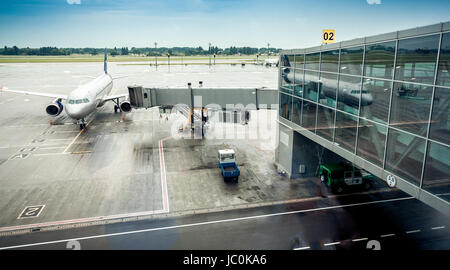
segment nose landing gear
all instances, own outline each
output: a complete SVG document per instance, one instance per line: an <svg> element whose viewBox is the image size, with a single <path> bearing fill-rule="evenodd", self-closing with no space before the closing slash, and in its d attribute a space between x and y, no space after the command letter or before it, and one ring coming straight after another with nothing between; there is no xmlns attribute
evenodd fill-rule
<svg viewBox="0 0 450 270"><path fill-rule="evenodd" d="M87 125L84 119L85 118L78 120L78 122L80 129L81 130L85 129Z"/></svg>

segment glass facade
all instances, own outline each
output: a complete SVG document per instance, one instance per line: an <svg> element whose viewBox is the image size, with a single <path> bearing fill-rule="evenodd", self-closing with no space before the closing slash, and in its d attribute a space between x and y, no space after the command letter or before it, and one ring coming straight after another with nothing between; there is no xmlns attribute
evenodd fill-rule
<svg viewBox="0 0 450 270"><path fill-rule="evenodd" d="M295 66L295 80L290 84L299 89L287 94L289 87L281 85L286 97L280 100L280 116L306 129L382 169L407 181L449 202L450 186L450 32L443 32L355 46L320 51L295 54L295 62L280 68L280 78L282 82L286 72L293 72ZM293 105L289 110L282 108L281 100L286 104L291 101ZM293 55L282 53L281 57L287 56L293 60Z"/></svg>

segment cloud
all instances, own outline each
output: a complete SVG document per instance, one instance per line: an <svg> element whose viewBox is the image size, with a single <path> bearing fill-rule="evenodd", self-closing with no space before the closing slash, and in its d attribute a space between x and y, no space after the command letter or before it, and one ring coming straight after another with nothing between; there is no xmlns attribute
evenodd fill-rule
<svg viewBox="0 0 450 270"><path fill-rule="evenodd" d="M369 5L378 4L378 5L381 4L381 0L366 0Z"/></svg>
<svg viewBox="0 0 450 270"><path fill-rule="evenodd" d="M81 0L66 0L67 3L71 5L77 4L77 5L81 4Z"/></svg>

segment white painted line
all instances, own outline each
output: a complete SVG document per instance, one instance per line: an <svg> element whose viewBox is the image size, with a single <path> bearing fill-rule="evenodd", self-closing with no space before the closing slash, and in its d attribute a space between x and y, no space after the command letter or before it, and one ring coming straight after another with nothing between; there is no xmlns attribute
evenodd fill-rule
<svg viewBox="0 0 450 270"><path fill-rule="evenodd" d="M61 153L57 152L59 153L53 153L37 154L31 154L34 156L45 156L60 155L67 155L71 153Z"/></svg>
<svg viewBox="0 0 450 270"><path fill-rule="evenodd" d="M341 243L339 242L333 242L331 243L327 243L323 245L325 246L339 245Z"/></svg>
<svg viewBox="0 0 450 270"><path fill-rule="evenodd" d="M395 234L386 234L384 235L379 236L382 238L395 236Z"/></svg>
<svg viewBox="0 0 450 270"><path fill-rule="evenodd" d="M361 241L368 240L368 238L360 238L358 239L353 239L352 242L356 242Z"/></svg>
<svg viewBox="0 0 450 270"><path fill-rule="evenodd" d="M308 246L304 246L306 247L295 248L292 250L301 250L310 249L310 247Z"/></svg>
<svg viewBox="0 0 450 270"><path fill-rule="evenodd" d="M46 150L55 149L66 148L66 146L62 146L60 147L39 147L38 150Z"/></svg>
<svg viewBox="0 0 450 270"><path fill-rule="evenodd" d="M406 231L406 234L409 234L421 232L420 228L419 230Z"/></svg>
<svg viewBox="0 0 450 270"><path fill-rule="evenodd" d="M224 223L249 220L261 218L266 218L302 213L319 211L335 209L358 206L376 204L381 203L414 199L414 197L407 197L405 198L401 198L384 200L361 203L325 207L285 212L262 215L242 217L238 218L219 220L195 223L162 227L131 231L99 235L89 236L76 239L81 240L93 239L117 236L149 232L184 228L207 225ZM0 247L0 250L43 245L67 242L74 239L72 237L71 239L67 239L36 243L14 246L4 247ZM5 231L24 229L28 228L43 227L38 224L33 224L21 226L0 228L0 232ZM92 219L81 219L77 221L64 221L49 223L44 223L45 226L59 225L66 224L92 221ZM99 217L94 219L99 220Z"/></svg>
<svg viewBox="0 0 450 270"><path fill-rule="evenodd" d="M446 227L444 226L440 226L438 227L432 227L431 230L436 230L443 229Z"/></svg>

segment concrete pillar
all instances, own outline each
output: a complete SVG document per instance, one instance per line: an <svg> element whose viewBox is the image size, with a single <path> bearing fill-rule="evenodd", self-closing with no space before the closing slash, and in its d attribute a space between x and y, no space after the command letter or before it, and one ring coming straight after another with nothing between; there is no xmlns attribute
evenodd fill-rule
<svg viewBox="0 0 450 270"><path fill-rule="evenodd" d="M275 152L275 161L279 169L286 172L288 177L293 178L297 178L315 176L317 175L319 164L346 162L346 160L329 150L319 144L296 132L279 122L278 142L279 140L278 146ZM300 171L301 167L303 165L304 172Z"/></svg>

